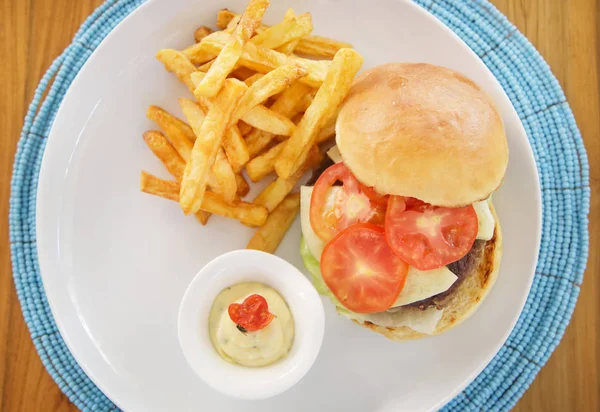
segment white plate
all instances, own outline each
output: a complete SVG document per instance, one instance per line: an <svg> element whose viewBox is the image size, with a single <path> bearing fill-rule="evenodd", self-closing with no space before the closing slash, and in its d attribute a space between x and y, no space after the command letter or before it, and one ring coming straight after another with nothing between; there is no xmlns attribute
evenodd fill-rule
<svg viewBox="0 0 600 412"><path fill-rule="evenodd" d="M189 281L205 263L221 253L244 247L252 232L235 222L214 216L207 227L201 227L193 217L185 218L176 204L138 192L140 169L145 169L166 178L166 172L143 143L141 132L157 127L144 117L147 106L154 103L178 114L177 98L189 92L153 58L158 49L168 47L182 48L191 42L193 30L200 24L213 25L220 7L242 10L246 0L232 0L227 3L215 0L151 0L125 19L96 50L72 84L57 115L44 156L38 191L37 220L39 261L46 292L59 329L77 361L97 385L120 407L129 411L308 410L385 411L434 409L449 401L485 367L508 336L524 304L532 280L539 244L541 211L538 179L532 152L517 115L497 81L470 49L441 23L410 1L382 0L377 2L326 0L273 1L265 19L267 23L281 19L287 7L312 13L316 33L350 41L365 58L364 68L391 61L419 61L448 66L469 75L494 98L505 121L510 149L510 161L504 184L493 198L504 229L504 259L497 284L478 312L469 321L442 337L397 344L337 316L329 301L326 305L326 330L323 348L313 368L299 384L284 394L265 401L250 402L230 399L210 389L190 370L179 347L176 326L178 306ZM278 250L280 256L302 268L299 251L300 225L297 221Z"/></svg>

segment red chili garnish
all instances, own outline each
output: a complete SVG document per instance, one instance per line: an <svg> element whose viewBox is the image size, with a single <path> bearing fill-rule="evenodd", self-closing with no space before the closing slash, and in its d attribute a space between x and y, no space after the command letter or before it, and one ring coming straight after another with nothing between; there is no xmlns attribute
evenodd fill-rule
<svg viewBox="0 0 600 412"><path fill-rule="evenodd" d="M275 316L268 311L268 304L263 296L256 294L252 294L245 299L242 304L236 303L229 304L228 313L232 321L238 325L238 330L241 328L249 332L260 330L268 326Z"/></svg>

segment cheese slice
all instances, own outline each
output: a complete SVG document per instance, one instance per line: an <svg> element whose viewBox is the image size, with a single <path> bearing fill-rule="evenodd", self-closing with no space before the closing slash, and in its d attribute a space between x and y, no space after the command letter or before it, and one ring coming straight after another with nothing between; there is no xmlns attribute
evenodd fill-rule
<svg viewBox="0 0 600 412"><path fill-rule="evenodd" d="M436 328L437 324L443 315L443 310L439 310L433 307L422 310L415 308L403 308L395 312L393 309L383 312L370 314L344 313L345 316L363 323L367 321L383 327L407 327L417 332L425 334L432 334Z"/></svg>
<svg viewBox="0 0 600 412"><path fill-rule="evenodd" d="M410 266L407 276L404 287L392 307L397 307L420 301L444 292L449 289L452 284L457 280L457 276L453 273L445 266L432 270L422 271Z"/></svg>
<svg viewBox="0 0 600 412"><path fill-rule="evenodd" d="M478 221L478 228L477 239L484 240L489 240L493 237L495 226L495 220L490 208L489 200L490 199L474 203L473 206L477 215Z"/></svg>
<svg viewBox="0 0 600 412"><path fill-rule="evenodd" d="M327 154L334 163L341 163L343 160L340 153L339 149L336 144L336 146L331 147L327 152Z"/></svg>

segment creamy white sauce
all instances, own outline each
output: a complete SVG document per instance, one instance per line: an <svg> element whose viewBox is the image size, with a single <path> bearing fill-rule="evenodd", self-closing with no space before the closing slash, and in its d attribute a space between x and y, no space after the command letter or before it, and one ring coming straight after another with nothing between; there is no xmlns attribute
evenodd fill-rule
<svg viewBox="0 0 600 412"><path fill-rule="evenodd" d="M277 291L266 285L255 282L234 284L220 292L215 299L209 317L209 333L214 347L221 357L229 362L251 367L267 366L285 357L289 352L293 344L294 336L294 323L292 315L285 301ZM258 331L242 333L229 317L228 308L231 303L242 303L244 299L253 294L258 294L264 297L268 304L268 309L275 317L268 326Z"/></svg>

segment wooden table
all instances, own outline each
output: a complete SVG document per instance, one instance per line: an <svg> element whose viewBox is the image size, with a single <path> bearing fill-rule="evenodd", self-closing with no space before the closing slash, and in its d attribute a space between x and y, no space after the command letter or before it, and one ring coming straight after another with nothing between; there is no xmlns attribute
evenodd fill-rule
<svg viewBox="0 0 600 412"><path fill-rule="evenodd" d="M590 229L591 239L589 264L574 317L561 344L515 409L522 411L599 411L600 407L600 219L600 98L598 60L600 53L599 3L594 0L492 0L494 4L529 38L546 59L565 90L584 138L591 166L592 204ZM39 79L55 57L67 46L78 27L102 0L0 0L0 77L2 81L0 89L0 369L0 411L71 411L76 409L60 391L45 370L34 348L22 316L11 274L7 220L12 161L25 113Z"/></svg>

